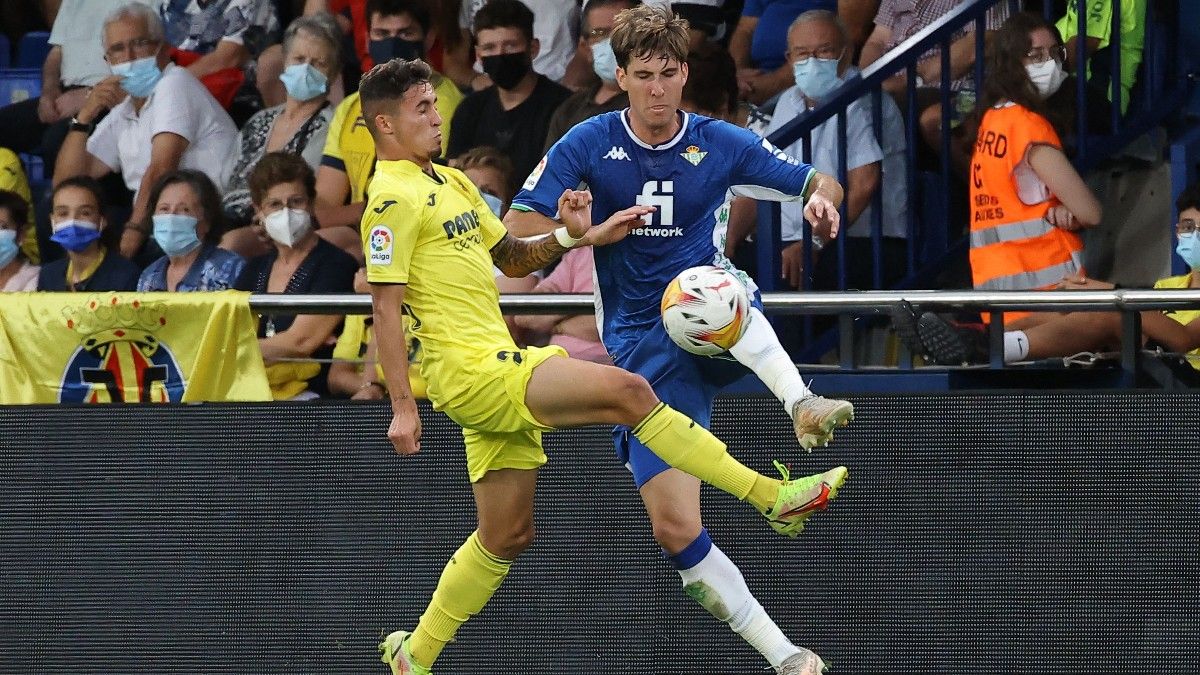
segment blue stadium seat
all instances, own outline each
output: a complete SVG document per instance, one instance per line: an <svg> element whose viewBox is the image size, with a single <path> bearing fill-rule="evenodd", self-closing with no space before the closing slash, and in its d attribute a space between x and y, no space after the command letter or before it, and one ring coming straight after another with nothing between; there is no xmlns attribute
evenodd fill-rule
<svg viewBox="0 0 1200 675"><path fill-rule="evenodd" d="M47 180L44 174L44 166L42 158L38 155L25 153L19 153L18 156L24 168L27 178L31 185Z"/></svg>
<svg viewBox="0 0 1200 675"><path fill-rule="evenodd" d="M11 44L6 35L0 33L0 69L5 69L10 66L11 54Z"/></svg>
<svg viewBox="0 0 1200 675"><path fill-rule="evenodd" d="M39 31L26 33L21 39L18 46L17 67L22 68L41 68L51 47L48 41L50 36L48 32Z"/></svg>
<svg viewBox="0 0 1200 675"><path fill-rule="evenodd" d="M41 91L41 69L27 69L14 69L0 70L0 106L16 103L39 96Z"/></svg>

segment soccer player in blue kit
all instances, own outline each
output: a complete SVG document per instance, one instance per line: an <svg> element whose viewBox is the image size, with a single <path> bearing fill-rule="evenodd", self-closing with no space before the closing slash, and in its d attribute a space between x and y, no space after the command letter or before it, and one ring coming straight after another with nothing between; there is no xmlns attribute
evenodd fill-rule
<svg viewBox="0 0 1200 675"><path fill-rule="evenodd" d="M747 331L729 354L757 374L785 406L793 421L798 440L806 448L828 443L834 428L853 419L851 403L819 397L810 392L763 314L754 283L722 255L728 210L727 191L760 199L805 201L805 215L815 229L836 236L843 190L837 181L782 153L766 141L735 125L678 110L687 73L688 24L662 8L642 5L620 13L610 39L618 63L617 82L630 95L629 109L600 115L575 126L546 155L525 182L504 221L512 234L523 236L553 232L559 196L585 183L593 196L593 223L635 204L657 207L653 217L618 243L594 249L602 340L617 366L645 376L661 399L708 427L713 399L720 388L746 372L732 361L692 355L679 348L666 336L658 306L665 287L680 271L698 265L718 265L738 275L752 292L755 304ZM819 656L790 642L752 595L739 569L715 546L701 523L698 480L664 463L621 426L613 431L618 454L633 473L657 540L682 577L685 592L754 646L781 675L815 675L825 668ZM772 524L777 530L794 537L800 530Z"/></svg>

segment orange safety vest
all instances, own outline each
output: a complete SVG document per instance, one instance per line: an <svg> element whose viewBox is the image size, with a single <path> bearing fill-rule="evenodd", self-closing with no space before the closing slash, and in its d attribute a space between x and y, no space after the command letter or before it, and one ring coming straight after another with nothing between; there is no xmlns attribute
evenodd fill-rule
<svg viewBox="0 0 1200 675"><path fill-rule="evenodd" d="M1083 240L1078 234L1055 227L1045 220L1046 211L1060 203L1033 171L1027 160L1028 151L1038 143L1061 149L1060 138L1046 118L1012 102L986 111L981 122L972 159L970 197L971 201L970 258L974 287L980 290L1014 290L1043 289L1055 285L1064 277L1082 273ZM1006 320L1017 319L1029 313L1005 313Z"/></svg>

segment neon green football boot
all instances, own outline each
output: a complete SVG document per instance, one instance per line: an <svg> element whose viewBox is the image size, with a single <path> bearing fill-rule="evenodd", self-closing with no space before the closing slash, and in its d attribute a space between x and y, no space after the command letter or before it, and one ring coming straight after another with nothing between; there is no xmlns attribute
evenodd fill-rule
<svg viewBox="0 0 1200 675"><path fill-rule="evenodd" d="M393 675L431 675L431 670L416 663L405 643L411 633L407 631L395 631L388 635L379 646L382 661L389 666Z"/></svg>
<svg viewBox="0 0 1200 675"><path fill-rule="evenodd" d="M826 509L830 500L834 498L848 476L848 469L844 467L836 467L823 473L796 479L790 479L790 469L776 460L773 465L780 471L783 479L775 504L763 514L773 528L780 533L793 538L799 535L804 528L805 521L816 512Z"/></svg>

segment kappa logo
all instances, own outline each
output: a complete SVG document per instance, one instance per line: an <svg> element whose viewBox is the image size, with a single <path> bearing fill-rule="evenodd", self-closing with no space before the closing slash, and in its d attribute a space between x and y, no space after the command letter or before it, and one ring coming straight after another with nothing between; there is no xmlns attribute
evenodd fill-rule
<svg viewBox="0 0 1200 675"><path fill-rule="evenodd" d="M603 159L617 160L632 161L630 157L622 146L613 146L608 153L603 156Z"/></svg>

